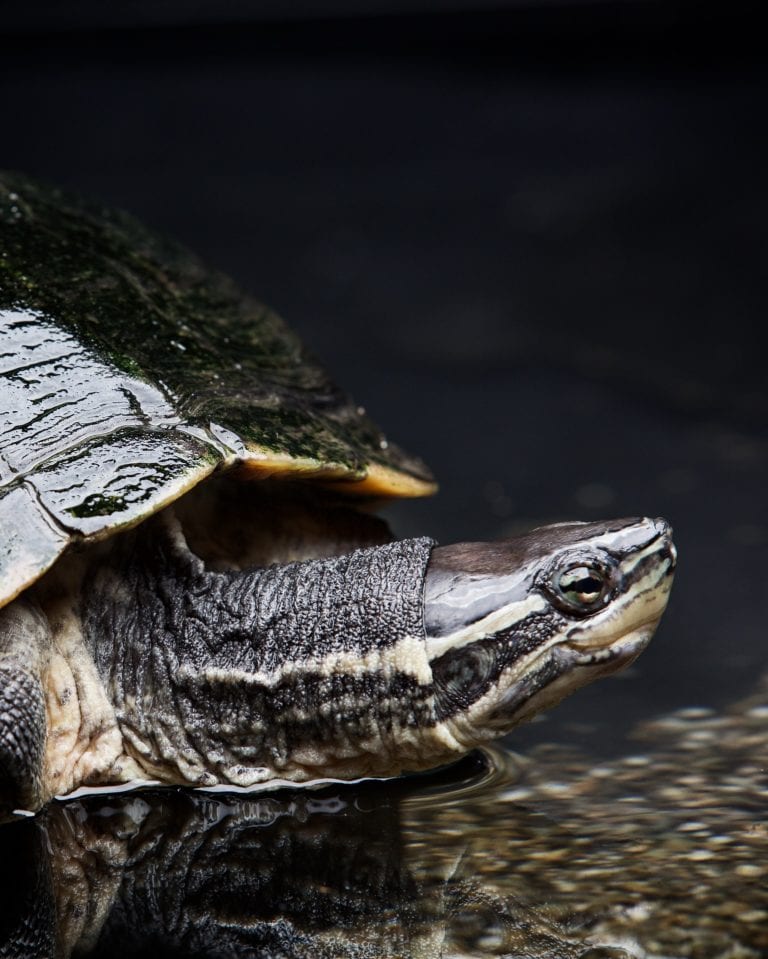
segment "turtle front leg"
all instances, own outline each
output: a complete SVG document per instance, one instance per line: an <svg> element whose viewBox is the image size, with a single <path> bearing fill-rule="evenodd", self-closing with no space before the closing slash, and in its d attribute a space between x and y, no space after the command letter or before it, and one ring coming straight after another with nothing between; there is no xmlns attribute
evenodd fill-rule
<svg viewBox="0 0 768 959"><path fill-rule="evenodd" d="M37 607L20 599L0 610L0 817L18 808L33 810L45 803L44 769L47 733L46 704L43 681L50 655L51 635L47 620Z"/></svg>

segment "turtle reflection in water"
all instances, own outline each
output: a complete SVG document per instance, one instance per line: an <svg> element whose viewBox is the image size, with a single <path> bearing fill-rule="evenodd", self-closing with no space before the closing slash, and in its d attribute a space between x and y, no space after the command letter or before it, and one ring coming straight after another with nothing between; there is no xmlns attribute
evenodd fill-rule
<svg viewBox="0 0 768 959"><path fill-rule="evenodd" d="M637 733L649 742L649 751L601 763L589 756L542 746L519 764L514 779L480 781L469 759L442 778L338 787L249 798L154 791L50 804L40 817L0 829L0 856L7 890L0 913L0 956L10 959L67 959L72 953L103 959L119 956L282 957L286 959L447 959L470 956L526 957L530 959L760 959L768 954L768 681L757 694L720 714L688 709L650 724Z"/></svg>
<svg viewBox="0 0 768 959"><path fill-rule="evenodd" d="M395 448L310 359L278 318L202 268L194 258L124 217L82 203L8 173L0 178L0 413L3 421L0 466L0 805L34 810L77 787L147 780L203 786L394 775L447 762L557 701L573 689L632 660L647 643L666 604L675 560L669 528L662 520L633 519L545 527L508 542L438 546L427 538L398 541L365 510L375 498L427 494L434 488L426 467Z"/></svg>

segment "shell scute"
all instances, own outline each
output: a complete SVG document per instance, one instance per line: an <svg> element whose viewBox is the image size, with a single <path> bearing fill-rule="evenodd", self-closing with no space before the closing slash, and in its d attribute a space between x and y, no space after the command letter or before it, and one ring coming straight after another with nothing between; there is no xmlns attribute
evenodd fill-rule
<svg viewBox="0 0 768 959"><path fill-rule="evenodd" d="M239 291L230 280L206 270L193 255L147 230L129 216L89 204L15 174L0 173L0 505L2 519L20 510L0 558L0 605L11 597L29 570L48 568L71 538L100 537L154 512L217 469L243 463L251 476L295 474L344 484L350 493L399 496L430 494L435 486L425 465L391 445L348 395L336 387L278 315ZM30 530L30 544L24 543L24 523Z"/></svg>

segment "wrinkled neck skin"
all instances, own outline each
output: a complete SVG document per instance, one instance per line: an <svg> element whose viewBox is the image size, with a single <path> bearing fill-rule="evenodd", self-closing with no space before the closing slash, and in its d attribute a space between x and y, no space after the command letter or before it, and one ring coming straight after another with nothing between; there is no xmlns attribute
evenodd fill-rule
<svg viewBox="0 0 768 959"><path fill-rule="evenodd" d="M211 570L189 550L181 528L171 512L125 536L83 580L82 623L86 643L115 712L126 753L147 777L187 784L249 786L272 779L298 780L388 775L434 763L435 746L429 735L417 734L434 726L434 699L423 626L423 581L433 542L422 538L354 551L348 555L241 572Z"/></svg>

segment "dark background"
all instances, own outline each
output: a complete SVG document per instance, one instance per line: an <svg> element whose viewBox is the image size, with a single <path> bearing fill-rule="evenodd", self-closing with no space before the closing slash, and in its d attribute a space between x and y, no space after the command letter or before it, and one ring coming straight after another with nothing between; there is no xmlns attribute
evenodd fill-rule
<svg viewBox="0 0 768 959"><path fill-rule="evenodd" d="M766 314L767 202L766 75L756 4L604 3L357 2L99 3L73 0L3 10L1 166L29 172L120 206L178 238L282 312L342 382L400 444L423 455L442 482L434 501L398 504L389 513L399 534L431 533L441 540L497 537L543 521L634 514L664 515L675 525L681 565L671 605L655 642L626 677L584 691L542 723L518 734L516 743L557 735L615 745L631 721L686 704L719 706L748 691L766 662L768 418L763 327Z"/></svg>

